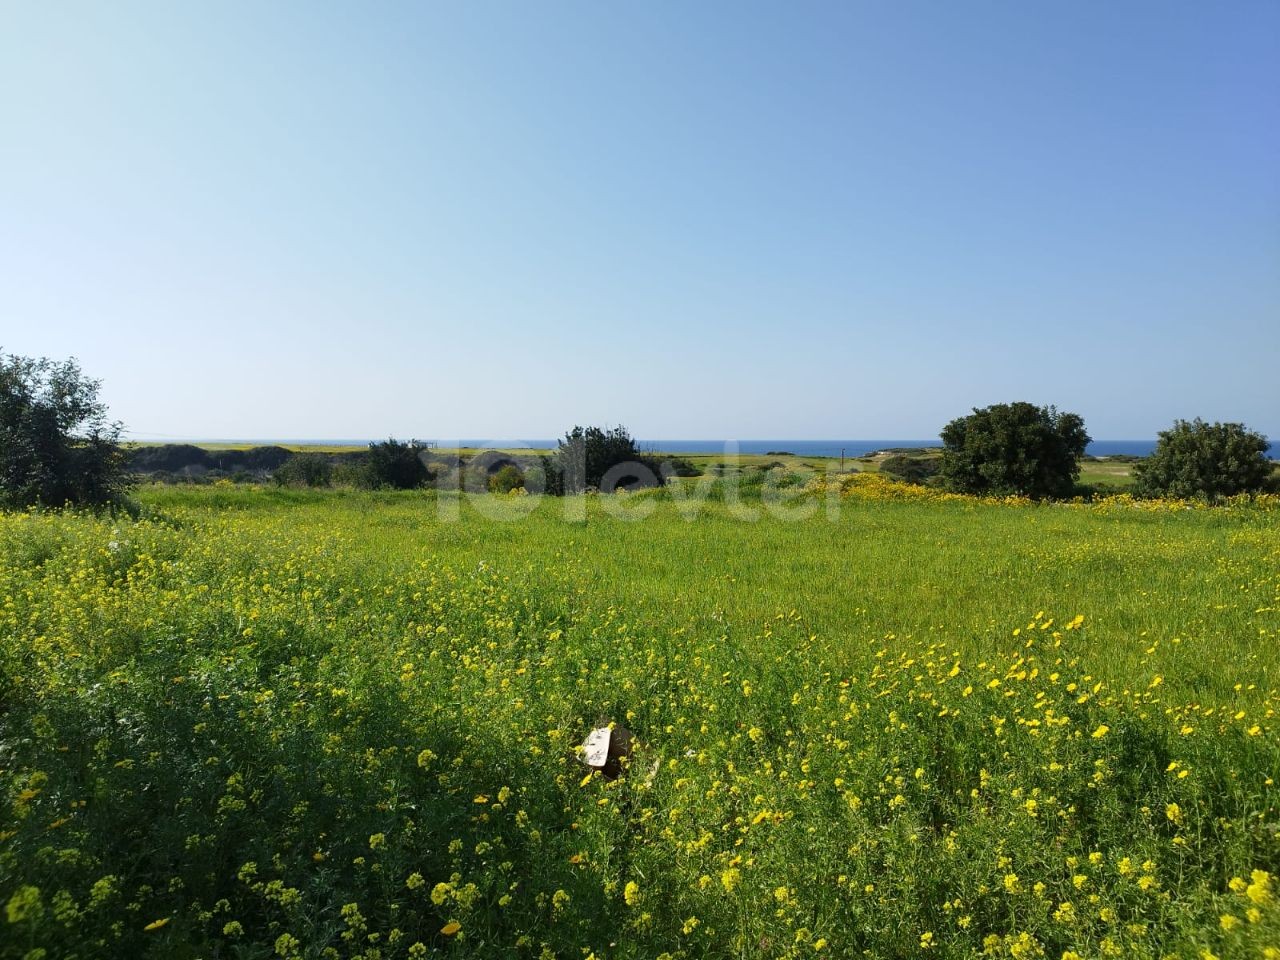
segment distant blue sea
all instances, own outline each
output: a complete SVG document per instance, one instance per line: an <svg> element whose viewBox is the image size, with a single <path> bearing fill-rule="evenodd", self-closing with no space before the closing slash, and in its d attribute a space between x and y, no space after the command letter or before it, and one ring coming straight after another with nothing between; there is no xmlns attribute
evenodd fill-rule
<svg viewBox="0 0 1280 960"><path fill-rule="evenodd" d="M743 440L733 441L711 440L637 440L642 449L662 453L717 454L726 452L726 443L735 443L741 454L765 454L771 452L786 452L802 456L823 457L856 457L891 448L941 447L941 439L866 440ZM1156 440L1095 440L1088 445L1087 453L1094 456L1134 455L1147 456L1155 450ZM450 438L438 442L443 446L488 447L549 449L556 447L557 441L553 439L500 439ZM363 447L370 442L365 439L278 438L274 439L202 441L195 442L226 442L306 444ZM1267 455L1274 459L1280 455L1280 446L1272 442Z"/></svg>

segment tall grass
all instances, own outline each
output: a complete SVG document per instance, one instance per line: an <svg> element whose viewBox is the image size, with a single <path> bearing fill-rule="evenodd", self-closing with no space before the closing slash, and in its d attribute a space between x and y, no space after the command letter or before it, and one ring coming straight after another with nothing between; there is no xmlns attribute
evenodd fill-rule
<svg viewBox="0 0 1280 960"><path fill-rule="evenodd" d="M1277 944L1276 672L1280 603L1278 513L1261 509L1165 510L852 500L799 521L744 519L721 497L690 516L669 493L636 495L627 506L655 513L630 522L602 497L567 501L223 488L145 490L150 521L31 515L0 516L0 778L7 795L0 835L0 956L404 957L440 953L492 957L826 956L1262 957ZM641 742L626 776L607 782L578 763L573 749L595 723L626 724Z"/></svg>

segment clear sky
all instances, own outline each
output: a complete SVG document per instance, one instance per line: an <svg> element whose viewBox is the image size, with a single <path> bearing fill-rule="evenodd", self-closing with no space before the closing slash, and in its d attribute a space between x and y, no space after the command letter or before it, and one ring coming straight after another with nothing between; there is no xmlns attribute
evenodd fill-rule
<svg viewBox="0 0 1280 960"><path fill-rule="evenodd" d="M607 3L0 2L0 348L23 355L78 356L118 416L140 437L553 437L575 422L624 423L641 438L926 438L971 406L1022 398L1082 413L1095 439L1148 438L1176 417L1240 420L1280 437L1280 3L1266 2Z"/></svg>

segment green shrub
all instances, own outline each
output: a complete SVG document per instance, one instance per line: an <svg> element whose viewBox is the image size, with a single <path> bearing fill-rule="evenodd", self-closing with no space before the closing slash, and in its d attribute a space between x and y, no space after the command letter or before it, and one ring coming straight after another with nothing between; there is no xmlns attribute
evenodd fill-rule
<svg viewBox="0 0 1280 960"><path fill-rule="evenodd" d="M944 447L939 477L947 488L957 492L992 496L1021 495L1038 499L1070 497L1079 474L1079 462L1090 439L1079 414L1058 412L1054 406L1038 407L1024 401L975 409L971 415L952 420L942 431Z"/></svg>
<svg viewBox="0 0 1280 960"><path fill-rule="evenodd" d="M543 493L553 496L563 496L565 492L564 478L560 470L555 456L539 455L537 467L532 469L526 479L526 488L532 492Z"/></svg>
<svg viewBox="0 0 1280 960"><path fill-rule="evenodd" d="M404 442L390 438L385 441L370 443L367 464L372 485L379 488L410 489L425 485L431 476L421 457L419 446L416 441Z"/></svg>
<svg viewBox="0 0 1280 960"><path fill-rule="evenodd" d="M1135 466L1135 489L1140 496L1215 499L1226 496L1264 491L1272 485L1273 463L1267 458L1268 440L1263 434L1250 430L1240 423L1207 423L1198 418L1193 421L1177 420L1172 428L1160 432L1156 452Z"/></svg>
<svg viewBox="0 0 1280 960"><path fill-rule="evenodd" d="M685 478L702 476L703 472L699 467L686 458L675 456L663 457L660 463L661 471L667 475Z"/></svg>
<svg viewBox="0 0 1280 960"><path fill-rule="evenodd" d="M500 493L508 493L525 485L525 475L519 467L513 464L508 464L501 467L489 478L488 485L491 492Z"/></svg>
<svg viewBox="0 0 1280 960"><path fill-rule="evenodd" d="M238 450L215 450L208 453L209 465L225 470L244 469L254 471L272 471L282 466L295 455L289 449L276 445L267 445Z"/></svg>
<svg viewBox="0 0 1280 960"><path fill-rule="evenodd" d="M334 465L331 477L331 483L335 486L340 486L366 490L373 489L375 485L367 463L348 461Z"/></svg>
<svg viewBox="0 0 1280 960"><path fill-rule="evenodd" d="M314 453L302 453L293 456L272 473L274 481L280 485L319 487L327 487L332 483L333 465L326 455Z"/></svg>
<svg viewBox="0 0 1280 960"><path fill-rule="evenodd" d="M664 481L659 459L641 452L625 427L603 428L574 426L559 443L557 451L542 464L548 472L546 493L577 493L592 489L661 485Z"/></svg>
<svg viewBox="0 0 1280 960"><path fill-rule="evenodd" d="M184 471L197 472L212 470L232 475L239 471L256 472L260 474L280 468L295 455L289 449L276 445L256 446L244 449L228 449L208 450L192 444L163 444L134 447L125 454L127 468L134 473L157 474L163 472L176 473Z"/></svg>
<svg viewBox="0 0 1280 960"><path fill-rule="evenodd" d="M880 465L880 471L890 477L901 482L923 485L938 475L941 468L941 462L938 458L928 457L915 457L898 454L887 457Z"/></svg>
<svg viewBox="0 0 1280 960"><path fill-rule="evenodd" d="M126 452L126 463L129 470L141 473L177 472L189 467L208 468L210 464L208 452L197 446L190 444L161 444L136 447Z"/></svg>

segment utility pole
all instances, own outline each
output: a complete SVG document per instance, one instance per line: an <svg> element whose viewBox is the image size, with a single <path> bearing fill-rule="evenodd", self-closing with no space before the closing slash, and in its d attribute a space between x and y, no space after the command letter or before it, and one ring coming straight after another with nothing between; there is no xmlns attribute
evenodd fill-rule
<svg viewBox="0 0 1280 960"><path fill-rule="evenodd" d="M840 472L843 473L845 468L845 448L841 447L841 461Z"/></svg>

